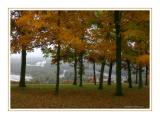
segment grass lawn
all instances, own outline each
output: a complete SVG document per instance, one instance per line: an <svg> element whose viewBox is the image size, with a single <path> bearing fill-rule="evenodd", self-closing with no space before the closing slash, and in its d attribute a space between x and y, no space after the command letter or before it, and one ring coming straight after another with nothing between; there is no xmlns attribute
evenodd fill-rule
<svg viewBox="0 0 160 119"><path fill-rule="evenodd" d="M10 98L11 96L11 109L28 108L128 108L136 108L140 109L149 108L149 88L147 87L141 88L143 89L138 89L136 86L131 89L127 88L129 87L123 84L123 88L124 96L116 96L114 95L115 91L115 85L107 86L109 85L104 85L104 89L102 90L98 90L98 85L96 86L92 84L84 84L83 87L75 86L71 84L60 84L60 89L58 97L54 95L54 91L55 85L39 84L28 84L26 88L19 88L17 84L13 84L11 87Z"/></svg>

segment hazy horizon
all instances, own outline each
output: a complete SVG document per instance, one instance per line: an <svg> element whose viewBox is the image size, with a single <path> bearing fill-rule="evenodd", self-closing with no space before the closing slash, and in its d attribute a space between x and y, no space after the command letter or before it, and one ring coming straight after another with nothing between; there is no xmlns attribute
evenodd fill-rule
<svg viewBox="0 0 160 119"><path fill-rule="evenodd" d="M43 54L40 48L34 48L34 51L32 52L27 52L27 57L43 57ZM21 58L21 53L17 53L15 54L11 54L10 57L13 58Z"/></svg>

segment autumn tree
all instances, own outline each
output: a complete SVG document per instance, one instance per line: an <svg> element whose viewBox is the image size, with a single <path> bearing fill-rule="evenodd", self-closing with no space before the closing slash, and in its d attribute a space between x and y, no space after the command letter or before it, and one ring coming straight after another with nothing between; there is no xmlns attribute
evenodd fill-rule
<svg viewBox="0 0 160 119"><path fill-rule="evenodd" d="M103 75L106 62L109 62L111 64L110 67L111 67L109 73L110 74L109 78L111 79L112 67L112 65L115 55L114 57L115 48L113 28L113 14L112 12L102 11L97 11L95 12L96 16L95 18L92 22L92 27L89 29L88 30L89 34L88 39L88 45L90 45L90 48L87 50L90 51L89 55L92 62L95 61L101 63L101 68L99 82L99 89L102 89L103 87ZM110 79L109 81L111 81Z"/></svg>
<svg viewBox="0 0 160 119"><path fill-rule="evenodd" d="M123 46L124 55L122 56L125 56L127 64L128 64L128 75L129 87L132 87L131 82L131 78L130 63L138 64L139 70L139 88L143 87L142 86L142 67L146 64L147 66L148 59L147 57L143 57L144 55L147 56L149 55L149 18L149 12L147 11L134 11L130 12L126 11L123 15L123 21L124 19L125 23L123 23L123 41L125 45L126 46ZM141 60L142 56L143 58L144 61Z"/></svg>
<svg viewBox="0 0 160 119"><path fill-rule="evenodd" d="M114 14L115 29L116 31L116 95L119 96L123 95L122 91L121 76L121 32L120 34L121 30L121 17L122 11L115 11Z"/></svg>
<svg viewBox="0 0 160 119"><path fill-rule="evenodd" d="M70 42L68 42L69 46L74 49L75 53L75 57L78 57L76 58L75 59L75 67L74 69L76 69L77 65L77 63L79 64L79 68L80 82L79 86L82 86L83 74L84 68L83 63L84 57L86 50L86 34L87 28L88 30L91 25L91 19L93 19L94 15L94 10L93 12L85 11L68 11L67 14L68 21L67 21L68 23L66 25L66 29L71 32L70 36L71 38L66 39L66 41L70 40ZM75 74L77 71L75 70Z"/></svg>
<svg viewBox="0 0 160 119"><path fill-rule="evenodd" d="M62 19L61 15L64 13L60 11L43 11L39 13L39 15L41 19L41 23L43 24L42 28L45 30L43 31L47 33L46 34L43 39L48 39L45 42L46 45L43 46L43 50L44 52L46 51L50 51L47 53L50 53L51 51L52 57L52 63L56 63L57 65L56 83L55 90L55 94L58 95L59 89L59 81L60 67L60 63L61 57L60 59L61 46L61 42L62 42L60 38L60 36L62 25L61 20L62 22L61 17ZM50 47L51 46L53 47ZM47 49L49 50L46 50Z"/></svg>
<svg viewBox="0 0 160 119"><path fill-rule="evenodd" d="M107 46L108 44L106 51L106 63L109 67L108 78L108 85L111 85L111 79L112 71L112 67L115 61L115 38L114 23L114 16L113 11L104 11L99 14L101 14L99 20L100 18L101 28L101 33L102 35L104 40L107 41Z"/></svg>
<svg viewBox="0 0 160 119"><path fill-rule="evenodd" d="M35 43L35 38L36 34L34 30L34 26L32 26L37 19L36 20L35 12L31 11L11 11L11 53L20 53L21 51L21 69L20 78L19 87L24 87L26 86L25 82L26 66L26 59L27 51L33 51L33 49L35 46L34 41Z"/></svg>

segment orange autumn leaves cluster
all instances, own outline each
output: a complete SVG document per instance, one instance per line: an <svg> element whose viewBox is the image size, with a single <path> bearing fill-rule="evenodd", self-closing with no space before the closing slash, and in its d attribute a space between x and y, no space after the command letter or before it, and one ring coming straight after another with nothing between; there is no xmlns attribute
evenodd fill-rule
<svg viewBox="0 0 160 119"><path fill-rule="evenodd" d="M15 14L18 14L18 17L13 17L15 18L11 19L11 31L12 29L11 34L11 52L19 52L23 49L29 50L27 51L33 50L34 46L33 42L34 44L36 37L35 27L34 29L36 21L34 18L35 16L35 12L20 11L22 12L15 11Z"/></svg>
<svg viewBox="0 0 160 119"><path fill-rule="evenodd" d="M93 57L96 60L103 58L109 61L115 61L115 41L114 43L115 36L114 34L113 11L62 11L58 14L59 11L18 11L19 17L11 20L15 23L13 32L15 31L17 35L13 36L11 42L11 50L14 52L20 52L23 46L24 48L29 51L36 47L41 47L51 45L56 45L57 41L61 43L62 50L65 54L66 47L73 49L76 53L85 52L89 53L89 57ZM142 25L138 26L140 24L145 24L149 21L148 12L124 11L122 15L122 22L121 20L122 27L122 31L121 33L124 47L121 49L124 49L122 54L124 58L127 58L131 60L138 60L132 62L138 62L144 64L148 64L147 56L149 56L148 45L148 40L149 36L146 34L149 32L147 27ZM136 43L134 47L127 47L129 40ZM132 53L125 51L129 49L135 50L136 54L132 55ZM91 28L95 23L97 28ZM86 39L85 36L90 36ZM141 59L146 60L141 62ZM92 43L89 43L90 39ZM88 33L88 29L90 29ZM138 50L136 53L136 49Z"/></svg>
<svg viewBox="0 0 160 119"><path fill-rule="evenodd" d="M142 55L138 57L137 58L137 62L138 64L142 64L143 66L147 66L145 65L149 66L149 55L145 54L143 55Z"/></svg>

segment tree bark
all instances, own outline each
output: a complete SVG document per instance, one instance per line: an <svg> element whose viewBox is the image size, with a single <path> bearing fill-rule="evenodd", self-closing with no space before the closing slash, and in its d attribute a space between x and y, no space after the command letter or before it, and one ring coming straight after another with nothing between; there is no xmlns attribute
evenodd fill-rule
<svg viewBox="0 0 160 119"><path fill-rule="evenodd" d="M139 65L139 88L142 88L143 87L142 74L142 67L143 66Z"/></svg>
<svg viewBox="0 0 160 119"><path fill-rule="evenodd" d="M74 80L73 85L77 85L77 55L75 51L75 53L74 66Z"/></svg>
<svg viewBox="0 0 160 119"><path fill-rule="evenodd" d="M82 87L83 86L82 82L83 78L83 53L80 53L80 82L79 86Z"/></svg>
<svg viewBox="0 0 160 119"><path fill-rule="evenodd" d="M94 85L96 85L96 78L95 65L95 61L93 61L93 71L94 77L93 75Z"/></svg>
<svg viewBox="0 0 160 119"><path fill-rule="evenodd" d="M25 81L26 67L26 50L24 49L22 49L21 62L21 71L20 78L19 87L26 87Z"/></svg>
<svg viewBox="0 0 160 119"><path fill-rule="evenodd" d="M111 81L112 69L113 64L114 63L110 62L109 69L108 81L108 85L111 85Z"/></svg>
<svg viewBox="0 0 160 119"><path fill-rule="evenodd" d="M146 66L146 71L145 80L145 84L147 87L148 83L148 66Z"/></svg>
<svg viewBox="0 0 160 119"><path fill-rule="evenodd" d="M57 54L57 76L56 85L55 94L58 95L59 91L59 81L60 67L60 43L58 43Z"/></svg>
<svg viewBox="0 0 160 119"><path fill-rule="evenodd" d="M128 80L129 86L127 87L132 88L132 84L131 73L130 61L128 60L127 59L128 72Z"/></svg>
<svg viewBox="0 0 160 119"><path fill-rule="evenodd" d="M105 66L105 62L104 60L101 64L101 69L99 81L99 89L103 89L103 75Z"/></svg>
<svg viewBox="0 0 160 119"><path fill-rule="evenodd" d="M58 41L57 44L58 45L57 50L57 55L56 53L57 57L57 73L56 78L57 76L56 81L55 94L56 95L60 94L59 93L59 81L60 67L60 41ZM60 26L60 11L58 11L58 17L57 26L61 27ZM58 40L58 39L57 38L57 40Z"/></svg>
<svg viewBox="0 0 160 119"><path fill-rule="evenodd" d="M121 96L123 95L122 91L121 76L121 35L120 30L121 32L121 25L120 27L121 21L121 11L115 11L114 14L114 18L116 33L116 94L115 92L116 96Z"/></svg>
<svg viewBox="0 0 160 119"><path fill-rule="evenodd" d="M138 69L136 67L136 82L134 83L138 84Z"/></svg>

